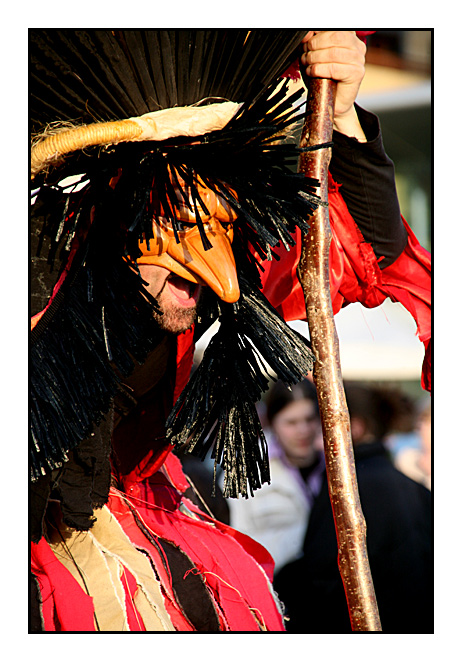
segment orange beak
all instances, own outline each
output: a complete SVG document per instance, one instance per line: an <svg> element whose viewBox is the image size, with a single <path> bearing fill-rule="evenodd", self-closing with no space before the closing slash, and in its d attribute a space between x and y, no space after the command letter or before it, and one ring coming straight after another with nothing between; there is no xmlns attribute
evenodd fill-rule
<svg viewBox="0 0 463 663"><path fill-rule="evenodd" d="M192 226L188 230L179 232L180 242L177 243L172 229L157 223L153 224L155 238L150 240L150 250L146 242L139 243L144 255L137 260L139 264L151 264L161 266L190 281L203 285L208 285L223 301L231 303L235 302L239 299L240 293L236 270L236 266L232 248L233 232L230 226L226 230L218 220L213 217L204 222L204 229L213 247L205 251L198 226Z"/></svg>
<svg viewBox="0 0 463 663"><path fill-rule="evenodd" d="M175 211L180 229L178 233L178 243L170 223L164 218L162 206L159 215L153 223L154 238L149 240L149 247L146 241L139 243L143 255L138 260L138 264L149 264L161 266L194 283L209 286L224 302L233 303L239 299L240 293L232 247L233 235L233 223L237 216L223 196L217 195L198 178L196 184L198 192L209 213L199 210L205 233L213 247L206 250L204 248L197 224L191 196L188 205L179 190L177 194L177 206Z"/></svg>

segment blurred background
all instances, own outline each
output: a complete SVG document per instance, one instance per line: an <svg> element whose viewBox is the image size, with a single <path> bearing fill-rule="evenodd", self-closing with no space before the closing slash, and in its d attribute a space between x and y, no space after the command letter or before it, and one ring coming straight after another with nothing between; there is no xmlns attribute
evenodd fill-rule
<svg viewBox="0 0 463 663"><path fill-rule="evenodd" d="M432 64L432 30L380 30L367 38L368 47L366 73L358 99L359 104L379 115L381 123L386 150L395 163L397 185L402 211L423 246L431 250L431 210L432 114L431 106L432 94L431 84Z"/></svg>

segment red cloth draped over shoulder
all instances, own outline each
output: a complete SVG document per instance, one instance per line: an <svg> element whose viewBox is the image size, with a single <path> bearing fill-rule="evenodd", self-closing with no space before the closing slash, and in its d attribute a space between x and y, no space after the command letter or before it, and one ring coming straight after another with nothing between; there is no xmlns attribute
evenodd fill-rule
<svg viewBox="0 0 463 663"><path fill-rule="evenodd" d="M394 302L400 302L413 317L417 325L417 333L425 348L422 375L422 386L430 392L431 388L431 264L430 254L420 244L404 219L404 223L408 236L407 244L401 255L389 266L382 271L370 243L366 242L348 210L337 185L330 176L329 181L330 222L332 233L332 240L330 248L330 288L334 314L349 303L359 302L369 309L378 306L388 297ZM274 251L281 259L263 262L263 291L271 303L286 320L306 320L304 297L296 272L301 250L301 233L297 231L295 237L296 245L287 251L281 246Z"/></svg>
<svg viewBox="0 0 463 663"><path fill-rule="evenodd" d="M195 631L178 600L172 579L173 574L167 559L155 542L161 540L169 542L182 551L190 561L191 567L187 572L200 575L206 587L223 631L284 631L283 618L270 586L274 565L272 558L262 546L248 537L201 512L183 493L189 486L178 459L171 453L165 460L162 470L133 485L126 494L112 488L107 506L134 547L149 557L159 580L166 610L175 629L179 631ZM94 604L42 537L38 544L32 544L31 552L32 570L38 581L44 627L46 631L95 631ZM131 575L124 570L129 579L125 587L126 601L128 623L130 630L144 630L143 619L131 603L137 587ZM137 522L142 522L145 529L152 537L148 537Z"/></svg>
<svg viewBox="0 0 463 663"><path fill-rule="evenodd" d="M160 537L172 543L183 551L191 561L191 572L200 575L207 587L224 631L284 631L283 619L270 588L270 583L273 579L274 562L267 551L259 544L247 536L208 516L184 495L188 485L179 459L171 453L165 460L162 471L132 486L127 499L154 537ZM137 527L128 528L121 518L122 502L113 491L108 505L136 546L140 533ZM175 627L182 631L182 625L177 622L175 612L169 611ZM168 581L166 576L163 580L167 590Z"/></svg>

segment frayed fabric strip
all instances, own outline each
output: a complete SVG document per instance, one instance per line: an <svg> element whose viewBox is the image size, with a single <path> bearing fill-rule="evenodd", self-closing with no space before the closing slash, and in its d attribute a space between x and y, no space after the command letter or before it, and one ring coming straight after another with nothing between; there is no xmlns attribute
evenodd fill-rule
<svg viewBox="0 0 463 663"><path fill-rule="evenodd" d="M64 564L86 591L92 596L99 630L106 631L129 631L133 629L155 631L171 631L175 630L164 604L160 584L146 556L134 548L117 520L107 507L95 511L96 521L91 531L77 533L66 526L62 531L63 540L59 535L50 545L60 561ZM130 618L127 608L128 603L132 605ZM86 564L91 558L92 564ZM137 621L140 625L137 629Z"/></svg>

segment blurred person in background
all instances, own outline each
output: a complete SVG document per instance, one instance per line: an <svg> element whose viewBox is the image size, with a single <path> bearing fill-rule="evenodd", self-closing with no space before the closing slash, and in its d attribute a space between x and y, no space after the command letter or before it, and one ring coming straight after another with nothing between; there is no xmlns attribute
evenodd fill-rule
<svg viewBox="0 0 463 663"><path fill-rule="evenodd" d="M266 432L269 448L271 483L264 486L250 499L228 500L230 512L230 522L233 527L249 535L267 548L274 559L276 570L300 556L310 510L321 487L324 465L323 447L316 389L312 381L307 379L289 389L280 381L276 382L267 394L265 416L267 425Z"/></svg>
<svg viewBox="0 0 463 663"><path fill-rule="evenodd" d="M345 383L346 397L351 420L351 428L360 500L367 527L367 549L383 633L433 633L433 565L432 542L432 507L431 492L396 469L384 444L385 437L394 424L397 401L396 393L355 383ZM337 541L327 483L325 474L320 493L311 511L303 549L303 557L287 565L275 577L275 588L285 606L288 631L307 633L350 633L351 628L344 590L337 562Z"/></svg>
<svg viewBox="0 0 463 663"><path fill-rule="evenodd" d="M416 426L416 431L419 442L419 447L405 447L398 452L394 461L397 468L402 472L414 480L423 484L429 489L431 489L432 453L432 425L431 402L429 396L425 396L422 401L418 404L418 412Z"/></svg>
<svg viewBox="0 0 463 663"><path fill-rule="evenodd" d="M399 389L391 389L389 391L389 399L394 401L394 420L392 429L386 435L383 442L387 450L389 451L394 464L397 457L403 450L412 448L416 449L420 449L420 440L416 425L418 409L417 408L417 399Z"/></svg>

